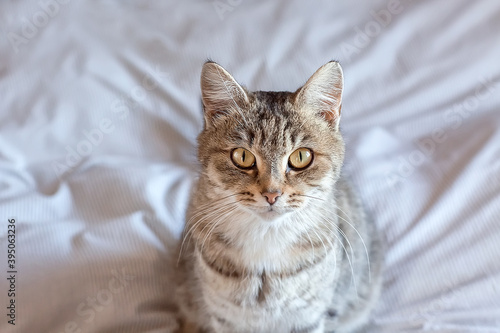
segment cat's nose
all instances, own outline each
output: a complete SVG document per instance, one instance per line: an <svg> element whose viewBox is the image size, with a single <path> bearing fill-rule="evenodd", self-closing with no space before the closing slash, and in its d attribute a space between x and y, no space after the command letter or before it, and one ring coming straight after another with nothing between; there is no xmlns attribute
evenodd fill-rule
<svg viewBox="0 0 500 333"><path fill-rule="evenodd" d="M278 197L282 195L281 191L276 191L272 192L265 192L261 194L266 198L269 204L273 205L276 201Z"/></svg>

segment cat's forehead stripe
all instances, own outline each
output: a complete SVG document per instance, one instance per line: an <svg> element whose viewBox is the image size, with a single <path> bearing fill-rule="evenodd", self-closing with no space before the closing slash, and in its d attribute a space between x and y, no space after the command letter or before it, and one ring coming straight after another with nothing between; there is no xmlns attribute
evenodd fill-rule
<svg viewBox="0 0 500 333"><path fill-rule="evenodd" d="M280 115L289 116L289 111L288 107L291 105L289 101L290 97L290 92L269 92L259 91L254 93L255 95L255 100L254 100L257 111L261 116Z"/></svg>
<svg viewBox="0 0 500 333"><path fill-rule="evenodd" d="M269 119L263 119L259 120L254 128L250 127L238 126L229 136L230 140L235 144L244 144L251 148L256 144L270 148L276 149L287 148L293 148L300 144L312 140L311 135L306 133L287 118L283 117L274 117L271 123Z"/></svg>

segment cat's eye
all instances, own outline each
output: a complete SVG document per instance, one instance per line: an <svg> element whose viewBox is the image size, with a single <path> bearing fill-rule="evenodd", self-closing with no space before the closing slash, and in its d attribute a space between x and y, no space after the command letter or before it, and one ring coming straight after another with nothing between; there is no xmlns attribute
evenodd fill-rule
<svg viewBox="0 0 500 333"><path fill-rule="evenodd" d="M246 149L242 148L237 148L232 151L231 157L233 162L236 166L240 168L247 169L253 167L255 164L255 157L251 152Z"/></svg>
<svg viewBox="0 0 500 333"><path fill-rule="evenodd" d="M290 155L288 163L290 167L294 169L303 169L307 167L311 164L313 157L312 151L310 149L306 148L300 148L296 150Z"/></svg>

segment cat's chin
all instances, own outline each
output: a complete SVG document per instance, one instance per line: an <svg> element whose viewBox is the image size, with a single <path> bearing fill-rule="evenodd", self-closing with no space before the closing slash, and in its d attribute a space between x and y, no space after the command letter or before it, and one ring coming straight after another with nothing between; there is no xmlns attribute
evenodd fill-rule
<svg viewBox="0 0 500 333"><path fill-rule="evenodd" d="M282 218L293 211L294 210L284 208L276 207L264 207L260 208L252 209L253 213L263 220L271 222Z"/></svg>

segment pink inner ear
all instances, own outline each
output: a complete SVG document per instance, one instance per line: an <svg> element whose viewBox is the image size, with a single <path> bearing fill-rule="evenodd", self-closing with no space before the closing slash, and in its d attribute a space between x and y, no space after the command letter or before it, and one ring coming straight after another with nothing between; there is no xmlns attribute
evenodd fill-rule
<svg viewBox="0 0 500 333"><path fill-rule="evenodd" d="M217 110L207 112L207 115L211 122L213 122L220 118L221 118L227 115L227 112L219 109Z"/></svg>
<svg viewBox="0 0 500 333"><path fill-rule="evenodd" d="M337 117L336 118L335 112L331 111L329 112L322 112L321 115L324 119L330 122L331 122L335 121Z"/></svg>
<svg viewBox="0 0 500 333"><path fill-rule="evenodd" d="M341 109L342 105L340 105L338 111L338 112L335 110L325 111L321 112L321 116L326 120L329 122L336 122L338 119L341 113Z"/></svg>

